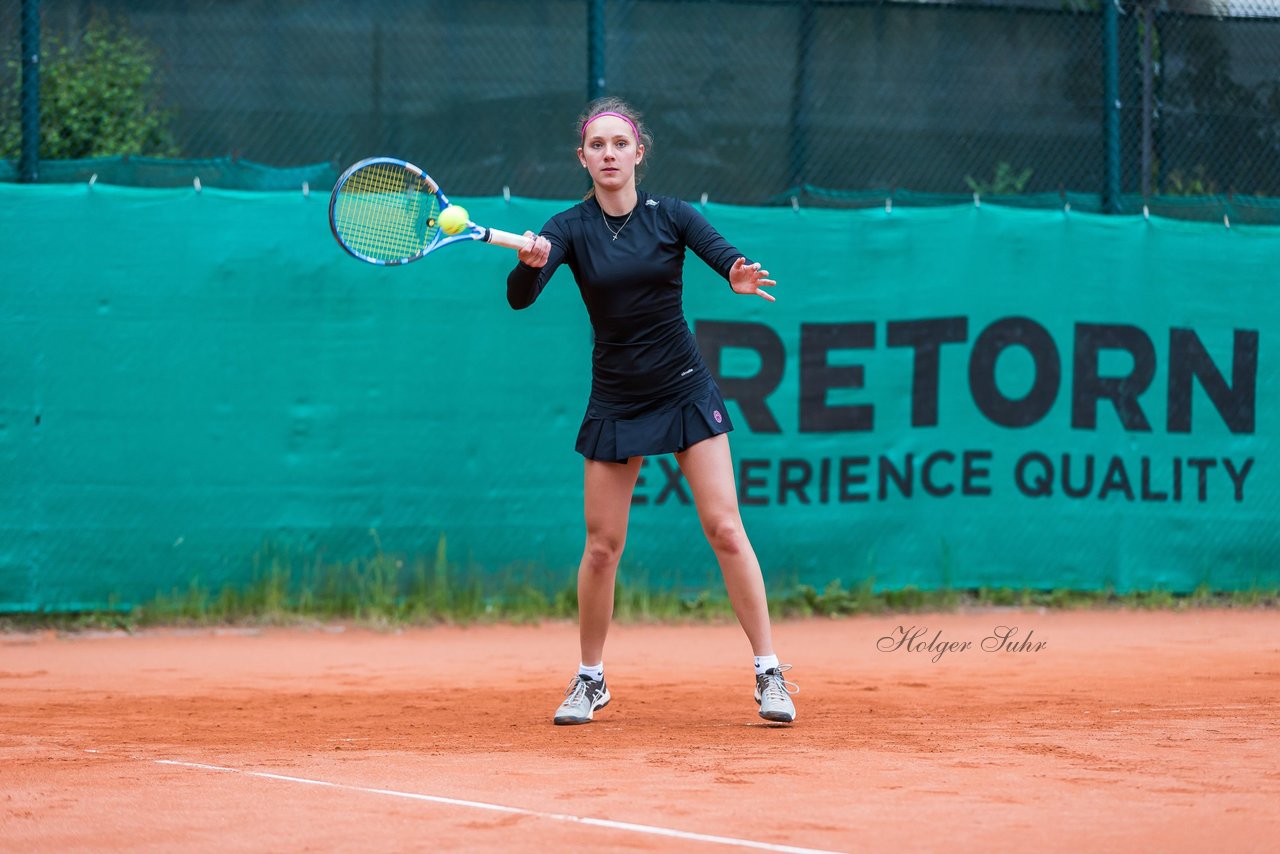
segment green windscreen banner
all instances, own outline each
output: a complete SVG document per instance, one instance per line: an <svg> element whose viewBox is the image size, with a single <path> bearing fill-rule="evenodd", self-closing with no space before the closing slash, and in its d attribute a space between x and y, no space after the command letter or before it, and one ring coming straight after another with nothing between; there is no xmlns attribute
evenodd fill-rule
<svg viewBox="0 0 1280 854"><path fill-rule="evenodd" d="M430 561L442 536L456 570L489 580L532 571L560 586L571 580L583 545L581 458L572 450L590 387L591 329L570 271L561 269L535 305L517 313L506 305L505 278L515 253L479 243L451 246L407 267L373 268L344 254L328 232L326 194L134 189L84 185L0 186L0 610L71 609L137 602L196 583L212 589L251 581L267 549L324 562L355 561L381 552ZM736 294L692 254L686 263L685 314L727 399L738 494L748 532L771 584L872 583L878 588L1246 589L1280 584L1280 482L1277 459L1280 232L1273 228L982 206L841 210L704 207L710 222L778 280L775 303ZM625 582L690 590L720 581L674 456L643 462L621 572ZM515 232L535 230L571 201L464 199L475 221Z"/></svg>

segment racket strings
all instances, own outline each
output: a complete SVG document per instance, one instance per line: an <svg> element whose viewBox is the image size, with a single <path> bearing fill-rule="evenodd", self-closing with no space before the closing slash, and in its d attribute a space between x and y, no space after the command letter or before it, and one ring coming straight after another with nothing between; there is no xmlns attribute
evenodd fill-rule
<svg viewBox="0 0 1280 854"><path fill-rule="evenodd" d="M353 172L339 190L334 209L334 224L339 237L349 248L367 257L384 261L404 260L415 256L436 237L439 209L438 199L423 177L397 164L375 163Z"/></svg>

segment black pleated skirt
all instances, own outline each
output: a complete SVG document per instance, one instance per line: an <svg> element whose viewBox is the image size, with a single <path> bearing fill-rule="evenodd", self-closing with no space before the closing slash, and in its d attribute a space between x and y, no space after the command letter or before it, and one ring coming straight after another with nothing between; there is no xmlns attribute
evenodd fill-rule
<svg viewBox="0 0 1280 854"><path fill-rule="evenodd" d="M588 459L622 463L633 457L681 452L698 442L733 430L721 393L713 379L678 398L607 404L590 400L577 439L576 450Z"/></svg>

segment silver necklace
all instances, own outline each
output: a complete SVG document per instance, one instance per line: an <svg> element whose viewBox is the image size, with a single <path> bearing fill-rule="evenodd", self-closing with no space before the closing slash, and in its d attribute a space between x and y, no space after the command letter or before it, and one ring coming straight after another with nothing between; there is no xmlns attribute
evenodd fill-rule
<svg viewBox="0 0 1280 854"><path fill-rule="evenodd" d="M602 215L602 219L608 231L613 235L612 240L616 241L620 233L629 221L634 212L635 208L633 207L622 224L616 231L609 224L602 207L601 206Z"/></svg>

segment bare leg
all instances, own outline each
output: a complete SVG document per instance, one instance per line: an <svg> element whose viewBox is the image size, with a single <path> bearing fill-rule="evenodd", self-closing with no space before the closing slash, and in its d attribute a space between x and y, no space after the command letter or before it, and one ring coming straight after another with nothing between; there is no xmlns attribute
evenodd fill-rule
<svg viewBox="0 0 1280 854"><path fill-rule="evenodd" d="M739 511L733 467L727 435L722 434L695 444L675 457L691 488L704 532L718 560L732 607L750 642L755 655L770 655L774 653L765 587L759 563L744 528Z"/></svg>
<svg viewBox="0 0 1280 854"><path fill-rule="evenodd" d="M631 501L642 458L636 457L623 464L585 460L584 503L586 527L586 542L578 573L578 595L581 663L592 665L602 663L603 650L613 612L616 571L625 543Z"/></svg>

